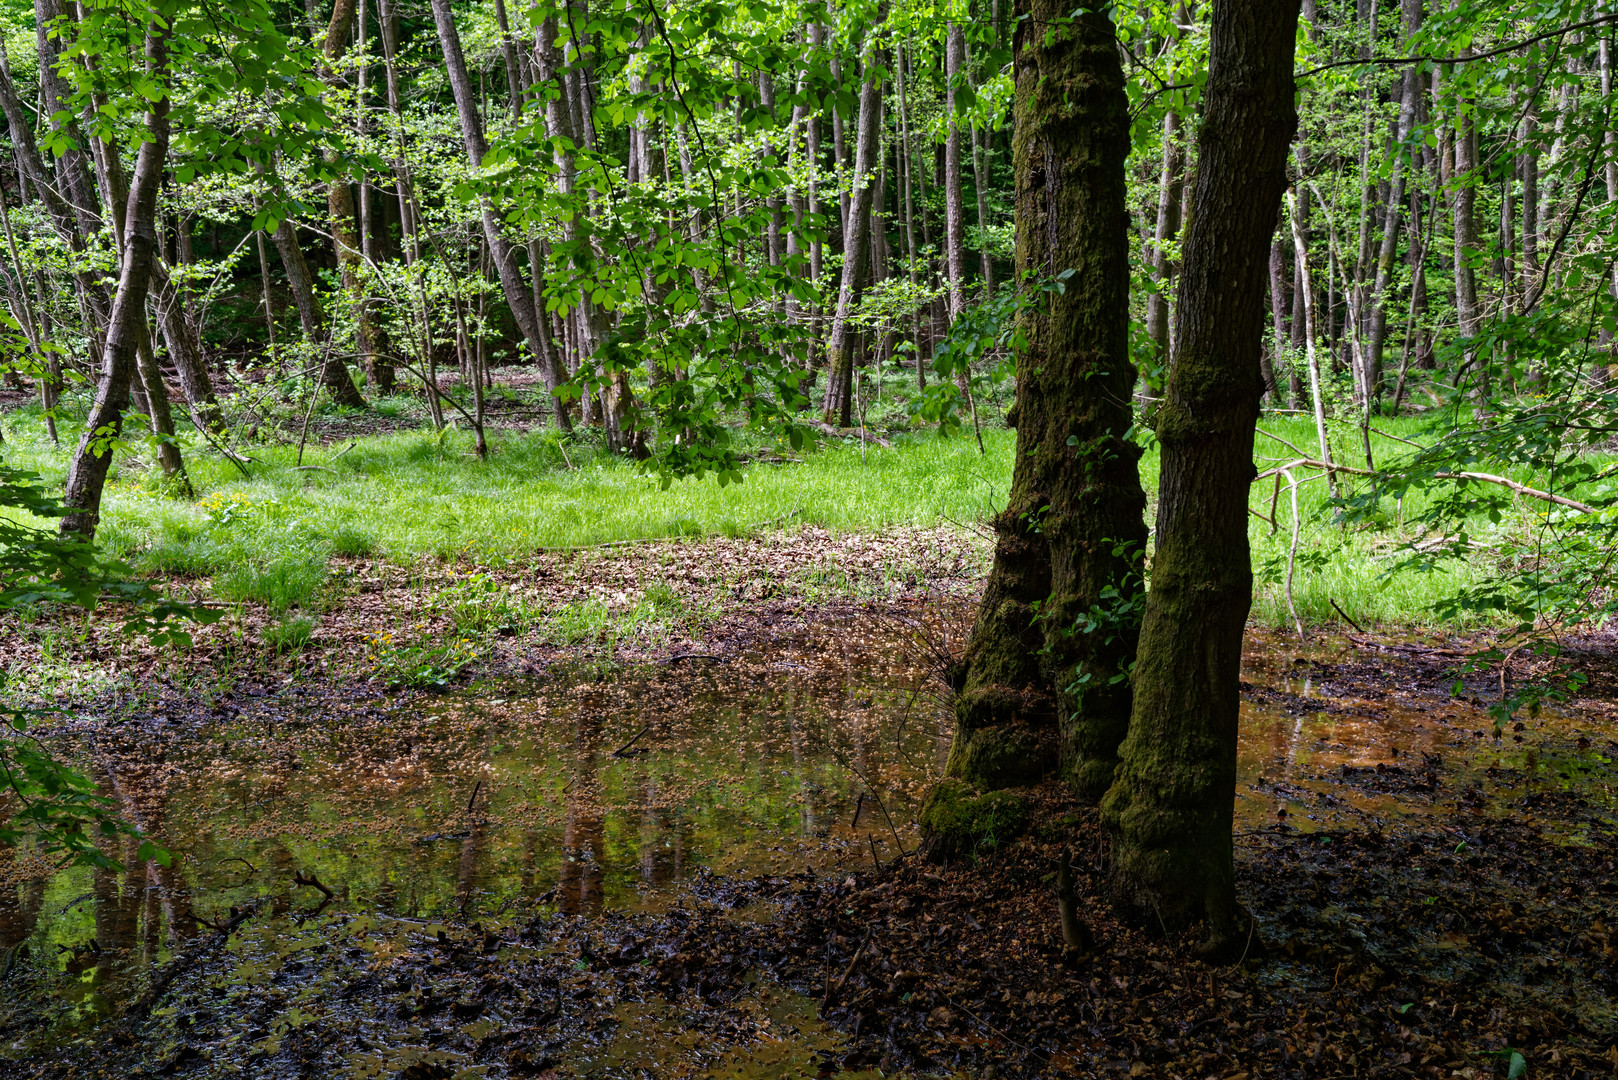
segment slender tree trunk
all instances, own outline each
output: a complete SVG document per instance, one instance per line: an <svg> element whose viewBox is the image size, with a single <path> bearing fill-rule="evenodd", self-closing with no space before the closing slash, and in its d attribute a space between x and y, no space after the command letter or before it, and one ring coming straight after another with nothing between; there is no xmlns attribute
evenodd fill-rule
<svg viewBox="0 0 1618 1080"><path fill-rule="evenodd" d="M361 248L355 229L357 215L348 177L344 174L328 183L328 221L332 234L340 287L353 314L355 331L355 346L362 364L369 373L378 350L372 316L363 294ZM322 50L321 77L331 91L339 90L343 81L336 70L347 52L357 0L334 0ZM342 381L348 385L333 390L333 399L342 399L344 405L366 406L344 364ZM333 357L326 365L332 380L336 379Z"/></svg>
<svg viewBox="0 0 1618 1080"><path fill-rule="evenodd" d="M900 113L901 159L903 166L903 195L908 264L908 280L913 291L918 285L916 232L913 193L914 154L911 138L906 90L905 62L901 46L895 46L895 71ZM919 322L919 313L913 309L911 315L911 337L918 388L924 388L926 383L925 368Z"/></svg>
<svg viewBox="0 0 1618 1080"><path fill-rule="evenodd" d="M503 294L535 361L540 364L542 376L552 396L563 378L547 361L548 351L541 341L542 328L531 290L523 278L514 247L505 236L493 207L486 197L480 200L482 226L490 256L500 280ZM456 104L467 158L473 170L481 168L488 151L482 122L462 51L458 32L448 0L433 0L432 9L448 77Z"/></svg>
<svg viewBox="0 0 1618 1080"><path fill-rule="evenodd" d="M1384 354L1388 320L1389 292L1397 246L1405 188L1404 153L1414 125L1420 84L1420 71L1412 69L1406 72L1402 81L1401 104L1396 126L1396 144L1393 156L1383 221L1383 233L1378 251L1371 297L1371 308L1366 365L1368 399L1373 403L1380 398L1383 387ZM1406 42L1421 28L1423 0L1403 0L1404 35Z"/></svg>
<svg viewBox="0 0 1618 1080"><path fill-rule="evenodd" d="M1618 203L1618 132L1610 122L1603 134L1606 157L1604 177L1608 203ZM1614 53L1613 30L1609 27L1603 29L1599 45L1599 75L1603 99L1611 102L1614 86ZM1601 341L1608 348L1607 377L1611 379L1618 349L1614 347L1615 335L1603 329ZM1618 263L1611 270L1611 292L1614 300L1618 302Z"/></svg>
<svg viewBox="0 0 1618 1080"><path fill-rule="evenodd" d="M1458 122L1454 150L1454 195L1453 199L1454 277L1459 332L1463 338L1474 338L1481 326L1481 310L1478 302L1476 278L1472 260L1478 248L1476 221L1476 196L1477 140L1476 119L1469 113L1464 113ZM1486 358L1480 358L1475 348L1467 347L1457 381L1468 376L1474 380L1475 397L1482 399L1489 393ZM1469 55L1471 50L1466 48L1461 55Z"/></svg>
<svg viewBox="0 0 1618 1080"><path fill-rule="evenodd" d="M1163 163L1160 181L1156 224L1151 262L1157 290L1147 295L1146 329L1155 345L1159 362L1167 364L1171 357L1169 302L1176 268L1167 247L1178 238L1181 223L1180 216L1184 168L1178 115L1171 110L1164 114L1162 139Z"/></svg>
<svg viewBox="0 0 1618 1080"><path fill-rule="evenodd" d="M947 133L945 147L944 186L945 190L947 269L949 284L949 316L952 324L965 308L965 254L964 217L961 166L961 126L956 112L957 82L965 76L965 38L959 23L951 22L947 28L945 58Z"/></svg>
<svg viewBox="0 0 1618 1080"><path fill-rule="evenodd" d="M149 328L143 316L140 324L136 355L136 372L131 382L138 410L146 414L157 442L157 456L164 475L184 497L190 498L194 495L177 442L170 399L152 348Z"/></svg>
<svg viewBox="0 0 1618 1080"><path fill-rule="evenodd" d="M1286 153L1296 126L1293 69L1299 0L1213 0L1209 41L1210 52L1192 210L1179 293L1178 350L1157 421L1162 463L1152 575L1134 670L1133 711L1115 783L1102 804L1102 817L1111 837L1114 904L1142 924L1172 928L1206 916L1212 951L1224 954L1247 933L1235 898L1232 836L1242 640L1253 588L1248 536L1248 500L1261 387L1259 372L1268 253L1285 179Z"/></svg>
<svg viewBox="0 0 1618 1080"><path fill-rule="evenodd" d="M858 117L852 196L845 239L842 275L828 352L828 376L823 405L823 422L846 427L851 426L856 332L852 320L866 260L865 244L869 234L866 224L871 214L877 149L877 130L882 81L876 73L877 61L874 42L868 42L862 63L863 78Z"/></svg>
<svg viewBox="0 0 1618 1080"><path fill-rule="evenodd" d="M149 287L153 298L159 325L170 360L174 365L194 423L198 429L214 435L223 433L225 424L207 369L201 341L162 259L154 259L152 280Z"/></svg>
<svg viewBox="0 0 1618 1080"><path fill-rule="evenodd" d="M166 91L168 25L155 21L146 29L144 50L147 76L165 93L150 104L146 116L146 141L141 145L126 210L122 258L95 397L68 472L64 501L68 511L59 524L63 534L93 538L98 524L102 494L110 467L112 450L109 438L121 434L140 339L145 330L145 305L155 251L157 196L166 165L169 137L169 102Z"/></svg>
<svg viewBox="0 0 1618 1080"><path fill-rule="evenodd" d="M1028 313L1011 420L1018 431L1013 483L1006 509L995 518L996 554L962 666L953 673L958 727L947 770L979 786L1000 787L1029 782L1058 767L1086 798L1097 798L1111 781L1130 711L1128 672L1138 630L1138 597L1146 538L1137 446L1128 439L1134 371L1128 352L1128 259L1125 164L1129 148L1128 104L1114 26L1104 13L1082 10L1073 19L1060 0L1027 0L1016 36L1014 153L1018 230L1016 266L1019 281L1074 269L1061 295L1050 294ZM1093 633L1084 629L1084 615L1097 609L1108 612Z"/></svg>

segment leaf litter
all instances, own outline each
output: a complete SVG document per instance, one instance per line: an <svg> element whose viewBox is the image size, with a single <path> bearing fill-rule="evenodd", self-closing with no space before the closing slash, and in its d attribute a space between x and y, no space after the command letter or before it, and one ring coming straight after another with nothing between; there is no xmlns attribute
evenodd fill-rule
<svg viewBox="0 0 1618 1080"><path fill-rule="evenodd" d="M54 736L98 767L145 826L181 851L176 867L52 874L21 852L6 866L0 1077L921 1076L1383 1077L1610 1076L1618 1065L1618 944L1610 642L1586 641L1587 696L1491 737L1492 675L1457 678L1454 642L1336 641L1305 650L1255 630L1247 654L1236 838L1240 891L1259 928L1242 962L1221 968L1197 960L1194 940L1115 923L1105 906L1105 847L1093 814L1052 785L1029 790L1030 831L955 866L921 862L914 815L947 750L949 708L936 677L938 655L958 649L971 613L969 594L925 577L878 595L758 596L662 637L545 646L513 634L471 688L431 694L389 690L338 664L247 668L215 692L153 675L119 709L77 713ZM1061 851L1071 850L1080 909L1098 942L1086 956L1065 950L1051 885ZM634 548L616 572L580 563L567 589L613 589L659 557Z"/></svg>

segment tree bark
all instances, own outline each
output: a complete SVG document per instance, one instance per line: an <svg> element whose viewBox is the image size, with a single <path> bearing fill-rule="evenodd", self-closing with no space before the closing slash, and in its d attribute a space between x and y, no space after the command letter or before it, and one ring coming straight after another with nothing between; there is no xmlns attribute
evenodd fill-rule
<svg viewBox="0 0 1618 1080"><path fill-rule="evenodd" d="M851 319L862 282L869 231L865 224L871 215L877 148L877 126L882 82L878 75L874 42L867 42L862 64L862 85L858 118L853 183L844 241L843 264L837 306L828 349L828 376L823 405L823 421L846 428L852 424L852 389L854 374L854 332Z"/></svg>
<svg viewBox="0 0 1618 1080"><path fill-rule="evenodd" d="M1481 327L1481 312L1478 301L1476 279L1472 258L1478 247L1476 220L1476 177L1472 175L1477 166L1478 149L1476 119L1465 113L1459 121L1454 144L1453 262L1458 328L1462 338L1473 338ZM1480 398L1488 394L1487 360L1480 361L1476 348L1465 349L1461 372L1457 372L1457 382L1468 376L1475 378L1475 396ZM1471 50L1466 48L1460 55L1469 55Z"/></svg>
<svg viewBox="0 0 1618 1080"><path fill-rule="evenodd" d="M152 348L149 328L142 317L136 353L136 371L131 386L137 409L148 417L152 432L157 441L157 457L164 474L184 497L189 498L194 495L177 442L170 399Z"/></svg>
<svg viewBox="0 0 1618 1080"><path fill-rule="evenodd" d="M1262 386L1259 375L1268 256L1283 187L1287 149L1296 126L1293 69L1299 0L1215 0L1211 13L1209 70L1179 297L1177 352L1157 421L1162 465L1152 575L1134 671L1134 706L1115 783L1102 804L1102 819L1111 837L1113 897L1120 911L1147 925L1174 928L1206 916L1211 950L1223 954L1247 930L1235 899L1232 837L1241 647L1252 587L1248 532L1248 498Z"/></svg>
<svg viewBox="0 0 1618 1080"><path fill-rule="evenodd" d="M117 289L113 302L96 394L68 472L64 501L68 511L59 524L62 534L92 539L98 526L101 500L112 457L111 440L121 434L139 342L145 330L145 305L155 251L157 195L165 168L169 141L169 100L166 92L168 25L155 21L146 29L144 48L147 75L166 91L147 108L146 141L141 145L125 212L124 242Z"/></svg>
<svg viewBox="0 0 1618 1080"><path fill-rule="evenodd" d="M208 373L200 338L162 260L155 257L150 287L159 325L170 360L174 365L194 423L199 430L215 435L221 434L225 427L222 413Z"/></svg>
<svg viewBox="0 0 1618 1080"><path fill-rule="evenodd" d="M553 397L563 377L548 360L552 354L542 344L540 336L543 331L531 291L523 278L514 247L506 237L488 199L483 197L480 201L482 225L490 256L501 282L504 297ZM446 70L456 104L466 154L472 169L480 169L488 152L482 121L448 0L431 0L434 20L443 51Z"/></svg>
<svg viewBox="0 0 1618 1080"><path fill-rule="evenodd" d="M1146 324L1148 333L1155 345L1159 362L1166 365L1170 361L1172 344L1170 339L1169 298L1175 271L1175 262L1169 257L1167 246L1178 238L1181 225L1180 215L1184 166L1179 133L1180 123L1178 115L1171 110L1164 115L1162 136L1163 160L1151 263L1158 290L1147 296Z"/></svg>
<svg viewBox="0 0 1618 1080"><path fill-rule="evenodd" d="M1018 363L1016 396L1010 419L1018 431L1013 483L1006 510L995 518L995 559L962 664L953 674L958 728L947 771L981 787L1000 787L1030 782L1058 767L1085 797L1098 798L1112 780L1131 705L1127 671L1135 648L1146 532L1136 444L1127 438L1135 372L1128 355L1128 253L1125 164L1129 148L1128 106L1114 27L1105 14L1084 10L1071 20L1060 0L1027 0L1017 29L1014 156L1018 230L1016 265L1019 281L1073 271L1060 294L1041 295L1023 317L1028 344Z"/></svg>
<svg viewBox="0 0 1618 1080"><path fill-rule="evenodd" d="M1366 386L1368 403L1378 401L1382 392L1385 344L1387 332L1390 285L1397 246L1405 188L1404 152L1415 122L1416 103L1419 97L1420 72L1413 68L1405 73L1402 83L1401 104L1396 126L1396 139L1383 221L1383 233L1378 251L1372 290L1366 365ZM1404 35L1407 42L1421 27L1423 0L1403 0Z"/></svg>
<svg viewBox="0 0 1618 1080"><path fill-rule="evenodd" d="M964 218L961 166L961 127L956 111L956 83L965 76L965 38L959 23L951 22L947 28L945 58L947 135L945 146L944 186L945 190L947 266L949 285L949 316L952 324L965 309L965 253Z"/></svg>

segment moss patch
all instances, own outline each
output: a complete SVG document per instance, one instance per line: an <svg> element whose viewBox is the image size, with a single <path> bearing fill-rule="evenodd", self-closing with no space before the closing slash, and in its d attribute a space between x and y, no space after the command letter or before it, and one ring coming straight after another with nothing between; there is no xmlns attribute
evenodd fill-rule
<svg viewBox="0 0 1618 1080"><path fill-rule="evenodd" d="M974 855L1006 844L1020 836L1028 827L1029 815L1025 799L1011 792L1002 790L979 795L969 784L957 779L945 779L933 790L922 811L920 820L927 837L926 848L929 858L935 861L945 861Z"/></svg>

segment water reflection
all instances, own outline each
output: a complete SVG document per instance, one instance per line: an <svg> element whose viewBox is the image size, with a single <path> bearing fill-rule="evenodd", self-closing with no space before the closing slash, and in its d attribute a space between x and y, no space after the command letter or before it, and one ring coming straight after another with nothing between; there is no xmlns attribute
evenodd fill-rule
<svg viewBox="0 0 1618 1080"><path fill-rule="evenodd" d="M838 869L916 842L913 819L947 755L953 722L926 669L900 639L846 624L828 629L831 641L806 639L736 663L655 666L603 680L593 673L394 706L290 712L279 700L202 730L99 745L103 781L136 820L180 854L173 867L137 863L127 848L122 872L73 869L50 875L17 851L0 851L0 951L25 946L74 978L68 990L82 1017L105 1013L120 977L229 918L230 908L256 904L271 917L305 914L324 898L315 888L294 886L295 875L311 875L336 891L333 910L379 911L412 918L479 918L543 900L570 914L663 906L704 867L725 874ZM1275 826L1284 807L1289 829L1424 812L1435 799L1421 784L1425 762L1481 745L1471 733L1479 714L1444 698L1326 698L1299 659L1324 659L1260 638L1249 650L1244 676L1257 687L1243 704L1236 813L1238 832Z"/></svg>

